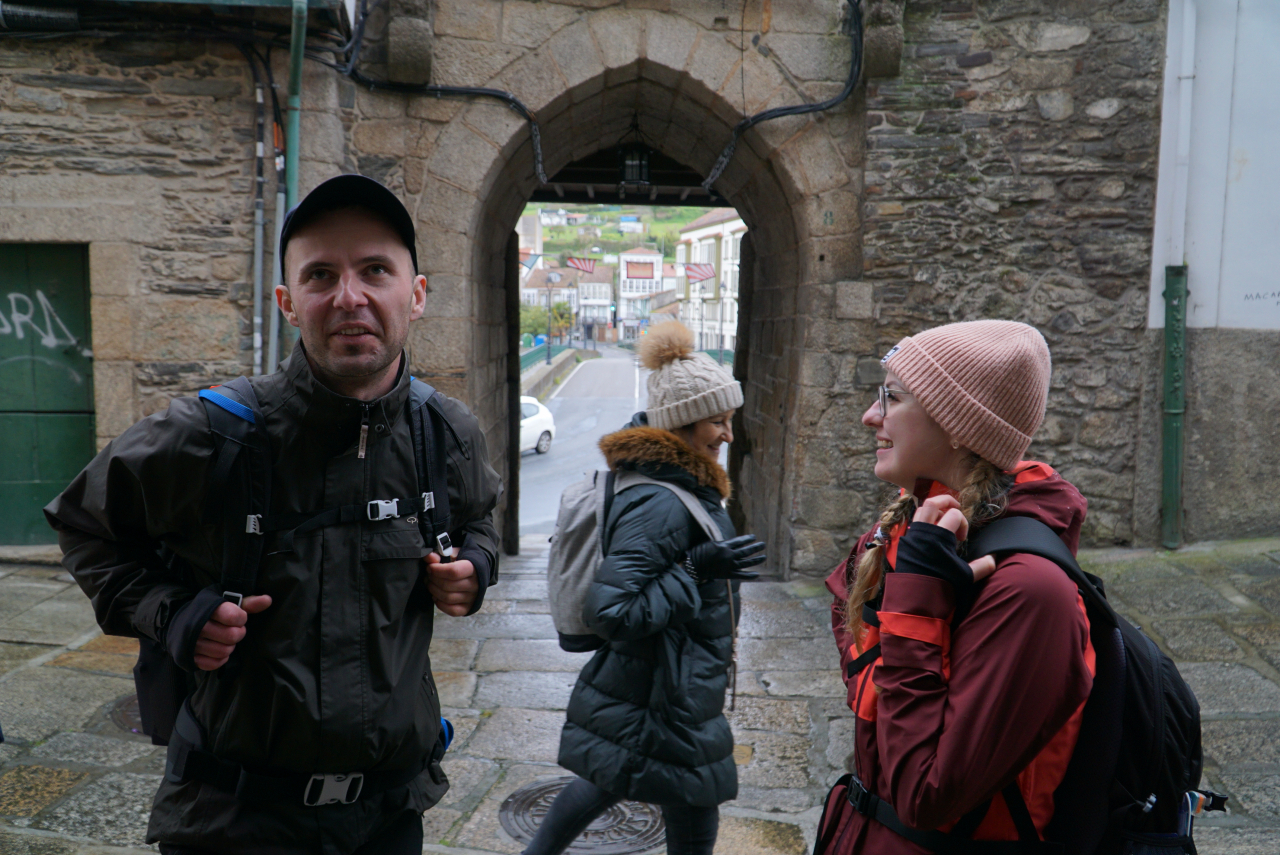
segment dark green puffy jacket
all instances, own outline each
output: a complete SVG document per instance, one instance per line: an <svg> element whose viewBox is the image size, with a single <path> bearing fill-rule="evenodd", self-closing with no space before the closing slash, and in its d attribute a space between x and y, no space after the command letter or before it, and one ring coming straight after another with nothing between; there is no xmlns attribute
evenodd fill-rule
<svg viewBox="0 0 1280 855"><path fill-rule="evenodd" d="M732 606L726 580L712 580L698 586L679 565L689 548L707 538L675 493L656 485L637 485L617 495L604 528L605 556L583 607L586 625L608 641L581 671L572 694L560 744L559 763L608 792L644 802L710 807L737 797L732 735L723 711L733 644L731 611L739 608L736 590ZM721 501L730 492L725 470L668 431L645 427L630 427L602 438L600 445L612 469L633 468L653 478L670 481L696 494L727 538L735 532Z"/></svg>

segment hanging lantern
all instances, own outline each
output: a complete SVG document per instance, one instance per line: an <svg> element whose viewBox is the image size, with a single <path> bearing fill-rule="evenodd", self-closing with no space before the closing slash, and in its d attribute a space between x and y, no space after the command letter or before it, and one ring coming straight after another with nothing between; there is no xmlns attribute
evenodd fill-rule
<svg viewBox="0 0 1280 855"><path fill-rule="evenodd" d="M638 142L621 146L619 150L620 184L625 185L650 185L649 165L650 151L648 147Z"/></svg>

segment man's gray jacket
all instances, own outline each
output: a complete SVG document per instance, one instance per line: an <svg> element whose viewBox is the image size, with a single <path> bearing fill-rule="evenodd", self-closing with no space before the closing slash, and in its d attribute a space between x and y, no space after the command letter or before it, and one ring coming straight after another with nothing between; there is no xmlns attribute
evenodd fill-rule
<svg viewBox="0 0 1280 855"><path fill-rule="evenodd" d="M413 517L389 519L338 524L298 534L290 552L279 552L282 532L268 533L255 594L270 594L272 606L248 620L246 635L233 656L240 668L232 674L198 671L190 708L206 735L206 750L254 770L283 773L331 773L403 770L423 763L440 733L440 710L428 654L433 622L433 602L425 586L427 546ZM223 536L216 522L206 522L207 483L215 447L206 410L198 398L182 398L130 428L102 451L46 510L64 553L64 564L91 599L99 624L107 634L150 638L163 644L169 620L202 589L219 581ZM389 394L368 404L333 393L314 378L300 344L278 373L251 379L263 413L273 461L270 517L420 494L406 409L411 381L405 368ZM491 515L502 490L476 418L457 400L441 396L451 432L446 435L451 538L463 557L476 565L480 589L473 611L498 573L497 538ZM241 851L245 839L220 839L218 828L235 826L236 812L255 810L198 781L178 784L165 780L157 796L148 839L214 851ZM423 810L440 799L448 784L436 763L412 782L404 808ZM301 792L284 814L351 809L353 825L376 822L377 805L303 808ZM162 543L173 549L190 571L168 571L146 557ZM365 458L357 450L363 415L369 423ZM291 836L287 819L277 833Z"/></svg>

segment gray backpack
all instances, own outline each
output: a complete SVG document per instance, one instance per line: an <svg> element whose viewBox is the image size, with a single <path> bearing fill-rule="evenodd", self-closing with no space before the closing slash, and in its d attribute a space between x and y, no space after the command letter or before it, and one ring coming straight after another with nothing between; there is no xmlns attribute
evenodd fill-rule
<svg viewBox="0 0 1280 855"><path fill-rule="evenodd" d="M669 490L680 499L696 522L712 540L722 540L721 531L700 501L689 492L671 483L654 479L630 470L616 472L597 471L565 489L562 495L551 545L548 568L548 593L552 618L565 649L584 650L599 646L598 639L591 645L567 647L565 637L595 636L583 621L583 608L587 593L603 557L601 533L614 496L631 487L641 484L654 484Z"/></svg>

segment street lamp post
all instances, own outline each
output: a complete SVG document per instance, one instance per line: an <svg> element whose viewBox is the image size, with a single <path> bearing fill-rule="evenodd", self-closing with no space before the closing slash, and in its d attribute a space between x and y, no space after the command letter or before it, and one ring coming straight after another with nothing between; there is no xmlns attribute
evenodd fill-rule
<svg viewBox="0 0 1280 855"><path fill-rule="evenodd" d="M550 365L552 360L551 353L551 288L547 287L547 321L546 364Z"/></svg>

